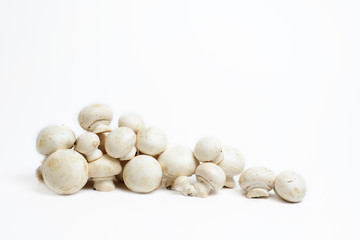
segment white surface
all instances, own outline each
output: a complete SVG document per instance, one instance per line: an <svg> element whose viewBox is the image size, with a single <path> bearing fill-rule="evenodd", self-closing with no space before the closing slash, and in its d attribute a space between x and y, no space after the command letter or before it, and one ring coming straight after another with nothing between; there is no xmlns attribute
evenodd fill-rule
<svg viewBox="0 0 360 240"><path fill-rule="evenodd" d="M126 239L136 237L166 239L189 239L193 237L204 239L249 239L253 236L265 239L348 239L356 236L359 194L360 126L359 41L360 1L325 1L315 0L293 1L99 1L14 1L0 1L0 93L2 137L1 175L0 239ZM148 125L158 126L166 132L170 141L192 147L202 135L216 135L225 143L238 147L246 157L246 166L266 166L276 173L291 168L304 176L308 189L305 200L299 204L288 204L279 200L273 193L269 199L247 200L237 186L234 190L224 189L204 199L190 198L162 189L150 194L135 194L119 188L110 193L95 192L90 188L70 196L56 196L35 178L34 172L42 157L35 151L35 138L41 128L49 124L63 123L74 129L77 135L83 132L77 122L77 114L84 105L97 102L109 103L114 110L114 127L120 114L129 110L140 113Z"/></svg>

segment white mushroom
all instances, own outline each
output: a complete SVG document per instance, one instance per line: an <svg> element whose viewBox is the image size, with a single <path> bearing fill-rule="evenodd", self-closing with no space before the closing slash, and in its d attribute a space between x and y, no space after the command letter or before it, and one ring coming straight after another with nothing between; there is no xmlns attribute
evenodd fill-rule
<svg viewBox="0 0 360 240"><path fill-rule="evenodd" d="M137 151L136 147L134 147L124 156L119 158L120 161L128 161L132 159L136 156L137 152Z"/></svg>
<svg viewBox="0 0 360 240"><path fill-rule="evenodd" d="M211 162L216 164L222 161L223 160L222 145L221 141L214 137L210 136L206 137L204 137L199 140L196 144L194 150L194 155L199 162Z"/></svg>
<svg viewBox="0 0 360 240"><path fill-rule="evenodd" d="M108 155L114 158L123 158L130 154L129 152L133 151L136 141L136 135L132 129L125 127L121 127L115 129L110 132L106 138L105 144L105 148Z"/></svg>
<svg viewBox="0 0 360 240"><path fill-rule="evenodd" d="M74 145L76 139L75 135L72 130L64 125L51 125L42 129L39 133L36 140L36 149L40 154L44 155L44 159L41 161L41 165L36 169L36 175L41 182L43 180L42 173L42 166L44 161L49 155L58 150L65 149L71 149Z"/></svg>
<svg viewBox="0 0 360 240"><path fill-rule="evenodd" d="M228 146L224 146L223 149L223 160L219 163L218 164L224 171L226 175L226 180L225 187L232 188L236 187L235 186L234 176L239 174L243 171L245 164L244 158L243 157L240 151L235 148Z"/></svg>
<svg viewBox="0 0 360 240"><path fill-rule="evenodd" d="M151 155L149 156L154 156L159 154L166 150L167 146L167 138L163 131L161 129L154 127L147 127L149 128L144 128L140 130L137 134L136 146L139 151L144 154Z"/></svg>
<svg viewBox="0 0 360 240"><path fill-rule="evenodd" d="M144 122L141 116L135 113L129 112L124 114L119 118L118 123L118 127L127 127L131 129L136 133L142 129L144 128Z"/></svg>
<svg viewBox="0 0 360 240"><path fill-rule="evenodd" d="M158 158L158 162L159 162L163 170L165 185L169 190L177 177L182 176L190 176L194 174L197 166L198 166L198 161L194 158L192 150L182 146L171 146L166 149Z"/></svg>
<svg viewBox="0 0 360 240"><path fill-rule="evenodd" d="M162 177L162 170L160 165L156 159L150 156L144 155L140 155L135 157L127 163L123 171L123 179L126 186L132 191L140 193L147 193L152 191L156 189L160 186Z"/></svg>
<svg viewBox="0 0 360 240"><path fill-rule="evenodd" d="M63 150L59 150L51 154L45 161L42 168L42 174L45 184L54 192L58 194L71 194L76 192L80 190L86 183L88 179L88 164L85 158L79 153L71 149L67 149Z"/></svg>
<svg viewBox="0 0 360 240"><path fill-rule="evenodd" d="M306 187L304 179L297 173L292 171L284 171L282 172L276 176L274 184L274 190L277 195L286 201L294 203L299 202L303 199L306 193Z"/></svg>
<svg viewBox="0 0 360 240"><path fill-rule="evenodd" d="M96 133L108 132L112 130L110 129L109 125L113 118L113 115L110 107L104 104L92 104L94 105L89 105L83 108L80 112L78 118L79 123L84 130Z"/></svg>
<svg viewBox="0 0 360 240"><path fill-rule="evenodd" d="M122 168L119 160L111 157L109 155L105 154L100 158L96 160L89 163L89 177L94 183L94 189L100 191L111 191L115 189L115 186L113 180L114 180L114 176L119 174L121 172Z"/></svg>
<svg viewBox="0 0 360 240"><path fill-rule="evenodd" d="M269 169L262 167L253 167L244 171L241 175L239 179L239 183L241 188L248 194L245 195L249 198L269 197L269 191L274 188L273 187L275 176L273 172Z"/></svg>
<svg viewBox="0 0 360 240"><path fill-rule="evenodd" d="M211 191L215 191L221 189L224 185L226 180L226 176L224 172L220 167L213 163L203 163L198 166L195 173L197 180L194 184L190 185L190 181L188 177L181 176L176 179L173 186L173 189L179 191L184 195L189 196L203 197L207 197Z"/></svg>
<svg viewBox="0 0 360 240"><path fill-rule="evenodd" d="M98 159L103 156L103 155L102 151L98 149L98 148L100 144L100 140L98 136L94 133L90 132L86 132L82 134L77 138L77 139L75 147L75 150L85 155L86 159L90 162Z"/></svg>

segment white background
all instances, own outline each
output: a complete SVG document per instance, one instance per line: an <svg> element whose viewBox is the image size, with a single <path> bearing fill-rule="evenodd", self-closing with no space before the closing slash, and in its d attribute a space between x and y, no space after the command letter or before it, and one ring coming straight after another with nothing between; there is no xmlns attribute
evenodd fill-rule
<svg viewBox="0 0 360 240"><path fill-rule="evenodd" d="M0 60L1 152L0 239L121 239L140 238L175 239L252 239L355 239L357 234L359 209L360 127L360 67L359 1L284 0L260 1L56 1L2 1L0 3ZM304 201L298 204L284 203L272 193L269 199L248 200L238 186L234 189L223 189L205 199L185 197L177 193L161 189L149 194L138 194L127 191L123 186L110 193L95 192L90 187L70 196L55 195L34 177L34 172L43 157L35 151L35 140L38 132L48 124L66 124L78 134L84 132L77 124L77 113L86 105L99 102L109 104L114 110L114 128L120 114L129 110L141 113L148 126L157 126L163 129L171 142L193 147L198 138L207 135L215 135L228 145L233 145L241 150L246 159L246 167L265 166L277 173L288 168L299 172L306 180L308 191Z"/></svg>

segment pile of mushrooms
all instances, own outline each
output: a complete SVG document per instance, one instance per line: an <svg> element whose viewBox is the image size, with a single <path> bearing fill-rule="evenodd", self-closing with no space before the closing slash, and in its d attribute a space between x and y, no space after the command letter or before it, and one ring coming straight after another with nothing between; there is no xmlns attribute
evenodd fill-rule
<svg viewBox="0 0 360 240"><path fill-rule="evenodd" d="M304 180L298 173L291 171L283 171L276 176L270 169L262 167L253 167L243 171L245 166L244 158L239 150L231 146L223 146L220 140L212 136L203 137L196 144L193 150L184 146L168 144L168 138L160 128L145 126L142 117L134 113L126 113L119 117L117 128L111 129L110 124L114 118L109 106L102 104L93 104L83 108L78 115L78 122L85 131L76 138L74 132L69 128L63 125L51 125L42 129L37 136L36 145L37 151L44 156L36 172L37 177L46 184L49 189L58 194L73 194L82 189L88 182L92 184L94 190L101 191L113 191L116 187L114 182L123 182L129 190L139 193L149 193L163 186L169 189L177 191L186 196L206 197L212 192L217 191L224 187L233 188L237 185L234 177L239 176L239 185L247 198L260 198L269 197L269 191L273 190L279 197L288 202L299 202L305 197L306 189ZM196 182L192 177L195 173Z"/></svg>

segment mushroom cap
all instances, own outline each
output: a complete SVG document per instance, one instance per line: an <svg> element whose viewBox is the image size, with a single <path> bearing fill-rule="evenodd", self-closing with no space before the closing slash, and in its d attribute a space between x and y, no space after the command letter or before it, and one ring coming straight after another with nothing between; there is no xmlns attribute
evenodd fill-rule
<svg viewBox="0 0 360 240"><path fill-rule="evenodd" d="M135 157L126 164L123 171L123 179L126 186L132 191L140 193L147 193L152 191L159 187L161 183L162 177L162 169L160 165L156 159L150 156L144 155L140 155Z"/></svg>
<svg viewBox="0 0 360 240"><path fill-rule="evenodd" d="M121 116L120 117L118 121L118 127L127 127L131 129L136 133L140 130L144 128L144 123L143 118L139 115L135 113L131 112L127 112L129 113L126 113Z"/></svg>
<svg viewBox="0 0 360 240"><path fill-rule="evenodd" d="M132 129L125 127L121 127L119 128L113 129L107 136L105 142L105 147L107 154L114 158L121 158L127 155L132 149L135 145L136 141L136 135Z"/></svg>
<svg viewBox="0 0 360 240"><path fill-rule="evenodd" d="M76 138L74 132L69 128L64 125L51 125L42 129L39 133L37 137L36 143L36 147L38 152L43 155L48 155L58 150L63 149L69 149L73 147L76 140Z"/></svg>
<svg viewBox="0 0 360 240"><path fill-rule="evenodd" d="M96 160L89 163L89 177L108 177L116 175L120 173L122 169L121 165L119 160L111 157L109 155L105 154L100 158Z"/></svg>
<svg viewBox="0 0 360 240"><path fill-rule="evenodd" d="M293 171L284 171L282 172L276 176L274 184L274 189L275 193L283 199L289 202L300 202L304 197L306 193L306 187L304 179L297 173Z"/></svg>
<svg viewBox="0 0 360 240"><path fill-rule="evenodd" d="M126 155L118 159L121 161L128 161L132 159L136 156L137 151L136 147L133 147Z"/></svg>
<svg viewBox="0 0 360 240"><path fill-rule="evenodd" d="M64 150L59 150L51 154L45 161L42 167L42 173L45 184L54 192L58 194L71 194L76 192L80 190L86 183L88 179L88 164L85 158L79 153L74 150L70 149L62 149Z"/></svg>
<svg viewBox="0 0 360 240"><path fill-rule="evenodd" d="M110 131L110 128L105 125L109 125L113 118L113 115L111 109L108 105L102 104L93 104L85 107L80 111L78 118L79 123L84 130L89 131L93 131L96 133ZM93 129L94 125L98 122L102 121L104 125L98 129Z"/></svg>
<svg viewBox="0 0 360 240"><path fill-rule="evenodd" d="M194 150L194 155L198 161L203 162L210 162L217 163L221 161L223 159L220 157L222 153L222 144L220 140L215 137L209 136L200 139L196 144Z"/></svg>
<svg viewBox="0 0 360 240"><path fill-rule="evenodd" d="M242 189L247 192L252 189L255 188L260 188L265 189L269 191L273 188L275 177L274 173L269 169L264 167L253 167L244 171L240 176L239 180L239 184Z"/></svg>
<svg viewBox="0 0 360 240"><path fill-rule="evenodd" d="M164 175L169 176L175 178L179 176L190 176L194 174L197 166L198 166L198 162L195 158L191 149L181 146L171 146L166 149L158 158L158 162L159 162L163 170Z"/></svg>
<svg viewBox="0 0 360 240"><path fill-rule="evenodd" d="M149 156L154 156L159 154L166 150L167 146L167 138L164 132L160 129L156 127L148 127L140 130L137 134L136 146L139 151L144 154L151 155Z"/></svg>
<svg viewBox="0 0 360 240"><path fill-rule="evenodd" d="M75 150L81 153L85 154L90 152L98 148L100 144L100 138L95 133L89 132L85 132L78 136L75 146Z"/></svg>
<svg viewBox="0 0 360 240"><path fill-rule="evenodd" d="M198 180L200 179L206 182L212 186L213 190L217 190L221 189L224 185L226 181L226 176L223 170L217 165L213 163L203 163L198 166L195 173Z"/></svg>
<svg viewBox="0 0 360 240"><path fill-rule="evenodd" d="M234 176L240 174L243 170L245 166L245 162L243 157L240 151L237 149L233 147L228 146L224 146L223 149L223 156L224 154L223 160L219 163L218 164L224 171L227 176Z"/></svg>

